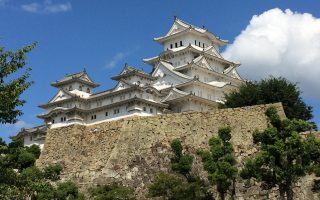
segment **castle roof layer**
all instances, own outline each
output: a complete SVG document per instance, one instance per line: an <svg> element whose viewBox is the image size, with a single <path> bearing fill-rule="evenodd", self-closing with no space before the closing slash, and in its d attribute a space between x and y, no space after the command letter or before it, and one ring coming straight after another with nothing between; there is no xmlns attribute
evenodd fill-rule
<svg viewBox="0 0 320 200"><path fill-rule="evenodd" d="M62 79L52 83L50 84L55 87L59 87L70 83L76 82L80 82L84 84L88 85L92 87L96 87L100 85L98 84L93 82L92 80L87 73L86 70L82 70L84 71L76 73L68 75L67 75Z"/></svg>
<svg viewBox="0 0 320 200"><path fill-rule="evenodd" d="M160 43L163 43L168 40L187 33L198 34L204 36L205 36L212 41L220 46L227 44L228 42L227 40L223 40L216 36L212 33L208 31L208 30L204 28L200 28L184 21L175 17L174 21L170 29L167 33L166 35L160 37L154 38L154 40Z"/></svg>

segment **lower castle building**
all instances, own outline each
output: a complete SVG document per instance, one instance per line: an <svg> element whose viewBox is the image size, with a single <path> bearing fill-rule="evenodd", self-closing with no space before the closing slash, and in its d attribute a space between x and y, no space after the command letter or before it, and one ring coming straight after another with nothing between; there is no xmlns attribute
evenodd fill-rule
<svg viewBox="0 0 320 200"><path fill-rule="evenodd" d="M24 138L25 145L40 144L39 140L45 140L43 132L46 128L55 128L72 124L88 125L133 116L150 116L174 112L205 111L218 108L219 103L223 103L225 94L237 89L243 82L236 69L241 65L225 59L220 55L219 48L228 43L206 29L194 26L175 17L173 24L166 35L153 39L163 46L164 50L157 56L143 60L145 63L151 65L152 69L150 74L126 64L120 74L111 78L117 81L116 87L94 94L93 89L99 86L89 76L85 70L81 72L69 75L51 84L58 89L56 95L47 103L40 105L46 112L37 116L45 121L43 126L23 130L17 135Z"/></svg>

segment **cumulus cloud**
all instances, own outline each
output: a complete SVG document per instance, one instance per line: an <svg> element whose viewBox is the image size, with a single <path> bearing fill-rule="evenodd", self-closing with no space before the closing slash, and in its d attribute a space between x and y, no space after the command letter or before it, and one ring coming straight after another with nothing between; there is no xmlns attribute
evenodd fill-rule
<svg viewBox="0 0 320 200"><path fill-rule="evenodd" d="M226 58L234 61L238 61L243 64L239 69L240 74L245 78L250 79L259 79L267 77L270 75L277 76L283 76L294 82L298 82L304 96L314 98L320 99L320 89L319 91L320 81L320 19L316 18L308 13L301 13L293 12L288 9L284 11L275 8L258 15L253 16L249 24L235 39L234 43L228 46L222 55Z"/></svg>
<svg viewBox="0 0 320 200"><path fill-rule="evenodd" d="M70 2L60 3L54 3L50 0L46 0L41 3L34 2L34 3L27 4L21 5L21 9L27 12L41 14L48 14L53 13L66 12L71 10L72 8L72 6Z"/></svg>
<svg viewBox="0 0 320 200"><path fill-rule="evenodd" d="M138 46L132 49L127 51L121 52L116 53L110 60L106 63L105 68L110 69L114 68L119 62L123 60L127 57L139 50L139 47Z"/></svg>

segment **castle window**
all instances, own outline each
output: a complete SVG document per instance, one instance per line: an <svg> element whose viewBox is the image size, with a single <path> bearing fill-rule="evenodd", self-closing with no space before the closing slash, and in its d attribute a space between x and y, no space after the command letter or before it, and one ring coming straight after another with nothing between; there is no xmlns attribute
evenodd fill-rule
<svg viewBox="0 0 320 200"><path fill-rule="evenodd" d="M176 49L178 47L178 43L176 41L175 45Z"/></svg>
<svg viewBox="0 0 320 200"><path fill-rule="evenodd" d="M66 117L61 117L60 120L61 122L65 122L66 121Z"/></svg>
<svg viewBox="0 0 320 200"><path fill-rule="evenodd" d="M79 90L82 91L82 86L79 86Z"/></svg>
<svg viewBox="0 0 320 200"><path fill-rule="evenodd" d="M146 107L143 107L143 111L146 111Z"/></svg>
<svg viewBox="0 0 320 200"><path fill-rule="evenodd" d="M180 46L183 46L183 44L181 40L180 42Z"/></svg>
<svg viewBox="0 0 320 200"><path fill-rule="evenodd" d="M31 135L30 137L30 141L34 140L33 139Z"/></svg>
<svg viewBox="0 0 320 200"><path fill-rule="evenodd" d="M174 48L173 47L173 44L170 44L170 49Z"/></svg>
<svg viewBox="0 0 320 200"><path fill-rule="evenodd" d="M96 115L92 115L91 117L91 121L92 120L96 119Z"/></svg>
<svg viewBox="0 0 320 200"><path fill-rule="evenodd" d="M203 47L204 49L205 45L203 42Z"/></svg>
<svg viewBox="0 0 320 200"><path fill-rule="evenodd" d="M87 93L90 93L90 88L87 88Z"/></svg>
<svg viewBox="0 0 320 200"><path fill-rule="evenodd" d="M113 97L111 97L111 103L113 103Z"/></svg>
<svg viewBox="0 0 320 200"><path fill-rule="evenodd" d="M105 112L105 116L108 116L108 112Z"/></svg>
<svg viewBox="0 0 320 200"><path fill-rule="evenodd" d="M69 86L69 91L73 90L72 89L72 85Z"/></svg>
<svg viewBox="0 0 320 200"><path fill-rule="evenodd" d="M114 110L114 114L119 114L120 110L119 108L115 109Z"/></svg>
<svg viewBox="0 0 320 200"><path fill-rule="evenodd" d="M56 123L55 122L54 118L52 121L52 124Z"/></svg>
<svg viewBox="0 0 320 200"><path fill-rule="evenodd" d="M197 45L197 41L195 39L195 45Z"/></svg>
<svg viewBox="0 0 320 200"><path fill-rule="evenodd" d="M151 107L150 109L150 113L153 113L153 109Z"/></svg>
<svg viewBox="0 0 320 200"><path fill-rule="evenodd" d="M199 43L199 48L201 45L199 41Z"/></svg>

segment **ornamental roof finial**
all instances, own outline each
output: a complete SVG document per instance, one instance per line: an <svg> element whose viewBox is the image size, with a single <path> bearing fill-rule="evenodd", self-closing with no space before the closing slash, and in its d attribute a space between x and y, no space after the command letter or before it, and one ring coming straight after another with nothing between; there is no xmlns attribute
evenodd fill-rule
<svg viewBox="0 0 320 200"><path fill-rule="evenodd" d="M174 20L178 19L177 18L176 14L174 17Z"/></svg>
<svg viewBox="0 0 320 200"><path fill-rule="evenodd" d="M86 73L86 68L84 66L83 72Z"/></svg>

